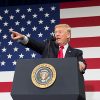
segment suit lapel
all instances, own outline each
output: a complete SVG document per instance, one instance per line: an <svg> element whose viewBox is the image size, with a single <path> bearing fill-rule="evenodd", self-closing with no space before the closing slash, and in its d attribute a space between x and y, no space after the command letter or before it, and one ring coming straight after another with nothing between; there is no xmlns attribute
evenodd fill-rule
<svg viewBox="0 0 100 100"><path fill-rule="evenodd" d="M66 51L65 58L67 57L71 57L72 51L72 49L69 45L68 48Z"/></svg>

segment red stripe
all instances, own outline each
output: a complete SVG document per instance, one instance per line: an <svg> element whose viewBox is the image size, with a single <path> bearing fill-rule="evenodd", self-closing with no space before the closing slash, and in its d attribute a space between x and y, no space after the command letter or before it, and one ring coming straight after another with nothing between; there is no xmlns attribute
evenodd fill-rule
<svg viewBox="0 0 100 100"><path fill-rule="evenodd" d="M12 84L12 82L0 82L0 92L11 92Z"/></svg>
<svg viewBox="0 0 100 100"><path fill-rule="evenodd" d="M100 91L100 81L85 81L85 91ZM0 92L11 92L12 86L12 82L0 82Z"/></svg>
<svg viewBox="0 0 100 100"><path fill-rule="evenodd" d="M87 0L89 1L86 0L85 1L81 1L73 2L68 2L60 3L60 8L62 9L67 8L71 8L82 7L95 6L100 6L100 0Z"/></svg>
<svg viewBox="0 0 100 100"><path fill-rule="evenodd" d="M86 26L84 27L89 26L99 26L100 24L100 16L95 16L97 17L88 17L74 18L62 19L61 18L60 23L67 24L68 24L72 27L82 27Z"/></svg>
<svg viewBox="0 0 100 100"><path fill-rule="evenodd" d="M100 69L100 58L87 58L89 59L85 59L87 64L87 69Z"/></svg>
<svg viewBox="0 0 100 100"><path fill-rule="evenodd" d="M76 48L83 47L100 47L100 37L86 37L84 38L72 38L70 42L70 44L71 46Z"/></svg>
<svg viewBox="0 0 100 100"><path fill-rule="evenodd" d="M96 92L96 91L100 92L100 81L85 81L85 91L90 92Z"/></svg>

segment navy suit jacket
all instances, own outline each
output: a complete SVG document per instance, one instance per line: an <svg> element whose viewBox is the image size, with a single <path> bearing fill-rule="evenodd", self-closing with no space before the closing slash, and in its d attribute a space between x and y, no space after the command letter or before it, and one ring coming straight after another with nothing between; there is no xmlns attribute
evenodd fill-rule
<svg viewBox="0 0 100 100"><path fill-rule="evenodd" d="M48 40L44 42L40 42L33 39L29 38L29 42L24 46L26 46L30 48L38 53L42 55L43 58L57 58L58 50L59 52L59 47L55 42L55 41L51 39L52 40ZM78 61L80 61L84 63L86 65L85 59L84 61L82 54L83 56L83 52L81 50L73 48L69 45L69 46L66 52L65 57L65 58L68 57L76 57ZM86 68L83 70L83 74L84 73Z"/></svg>

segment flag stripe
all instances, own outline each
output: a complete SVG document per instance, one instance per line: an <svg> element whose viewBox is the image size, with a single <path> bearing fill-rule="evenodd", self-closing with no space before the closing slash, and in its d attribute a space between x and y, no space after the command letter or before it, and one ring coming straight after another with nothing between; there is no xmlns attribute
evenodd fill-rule
<svg viewBox="0 0 100 100"><path fill-rule="evenodd" d="M87 69L84 75L84 77L85 81L90 80L92 81L97 80L99 81L100 79L100 69Z"/></svg>
<svg viewBox="0 0 100 100"><path fill-rule="evenodd" d="M1 72L0 73L0 82L12 82L13 80L14 75L15 71L3 71Z"/></svg>
<svg viewBox="0 0 100 100"><path fill-rule="evenodd" d="M10 92L4 92L6 93L2 92L4 93L0 93L0 100L13 100L11 96Z"/></svg>
<svg viewBox="0 0 100 100"><path fill-rule="evenodd" d="M62 23L65 24L63 23L68 24L72 27L82 27L86 26L84 27L89 26L99 26L100 24L100 16L97 16L93 17L88 17L74 18L68 18L62 19L61 18L60 23Z"/></svg>
<svg viewBox="0 0 100 100"><path fill-rule="evenodd" d="M83 51L83 57L86 58L100 58L100 47L88 47L90 48L86 47L88 48L77 48Z"/></svg>
<svg viewBox="0 0 100 100"><path fill-rule="evenodd" d="M100 81L85 81L85 91L100 91ZM12 86L12 82L0 82L0 92L11 92Z"/></svg>
<svg viewBox="0 0 100 100"><path fill-rule="evenodd" d="M72 33L71 36L73 38L79 38L83 37L81 38L86 37L100 37L100 26L92 26L90 27L82 27L72 28L71 33Z"/></svg>
<svg viewBox="0 0 100 100"><path fill-rule="evenodd" d="M84 75L85 80L100 80L100 69L87 69ZM3 79L0 79L0 82L12 82L13 80L14 75L14 71L9 71L8 73L6 72L2 72L4 73L0 74L0 78L2 75ZM9 73L10 73L10 74L9 75ZM97 78L97 76L98 76L98 77Z"/></svg>
<svg viewBox="0 0 100 100"><path fill-rule="evenodd" d="M100 6L94 6L90 7L86 7L80 8L82 7L78 8L74 8L64 9L60 9L60 17L61 19L66 18L70 18L83 17L96 16L100 16ZM84 12L84 13L83 14L83 12Z"/></svg>
<svg viewBox="0 0 100 100"><path fill-rule="evenodd" d="M100 69L100 58L88 58L90 59L85 59L88 66L87 65L87 69Z"/></svg>
<svg viewBox="0 0 100 100"><path fill-rule="evenodd" d="M100 5L100 1L98 0L94 1L96 0L93 1L93 0L88 1L90 0L85 0L87 1L83 1L71 2L65 2L60 4L60 8L62 9L66 8L70 8L83 7L92 6L96 6Z"/></svg>
<svg viewBox="0 0 100 100"><path fill-rule="evenodd" d="M86 92L86 100L99 100L100 98L100 92Z"/></svg>
<svg viewBox="0 0 100 100"><path fill-rule="evenodd" d="M12 86L12 82L0 82L0 92L11 92Z"/></svg>
<svg viewBox="0 0 100 100"><path fill-rule="evenodd" d="M72 38L70 42L71 46L76 48L81 47L100 47L100 37L86 37L88 38L84 37L86 38ZM88 40L88 44L87 42Z"/></svg>
<svg viewBox="0 0 100 100"><path fill-rule="evenodd" d="M85 91L89 91L87 92L92 91L100 91L100 81L85 81Z"/></svg>

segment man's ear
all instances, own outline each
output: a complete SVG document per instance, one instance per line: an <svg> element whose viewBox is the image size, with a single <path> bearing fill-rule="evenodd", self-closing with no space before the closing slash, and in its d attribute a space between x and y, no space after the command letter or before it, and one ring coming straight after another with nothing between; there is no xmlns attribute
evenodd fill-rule
<svg viewBox="0 0 100 100"><path fill-rule="evenodd" d="M71 33L69 31L67 34L67 38L71 38Z"/></svg>

